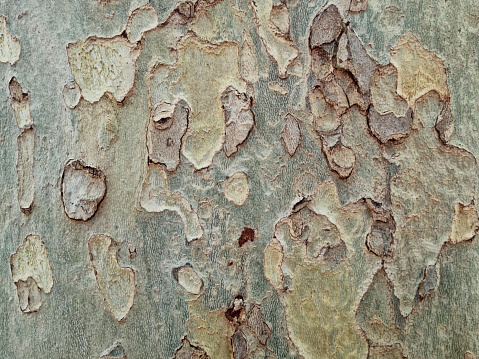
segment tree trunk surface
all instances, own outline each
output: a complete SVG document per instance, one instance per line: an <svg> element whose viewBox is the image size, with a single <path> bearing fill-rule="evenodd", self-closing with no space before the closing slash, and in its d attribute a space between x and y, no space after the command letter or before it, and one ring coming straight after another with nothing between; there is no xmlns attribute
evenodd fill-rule
<svg viewBox="0 0 479 359"><path fill-rule="evenodd" d="M479 225L476 205L479 145L479 8L475 1L413 0L88 0L0 1L0 207L0 358L230 359L288 358L323 359L472 359L479 356L479 243L475 238Z"/></svg>

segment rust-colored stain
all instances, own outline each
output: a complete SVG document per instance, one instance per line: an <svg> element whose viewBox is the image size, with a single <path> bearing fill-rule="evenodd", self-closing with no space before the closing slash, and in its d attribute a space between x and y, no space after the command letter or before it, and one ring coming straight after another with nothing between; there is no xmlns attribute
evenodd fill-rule
<svg viewBox="0 0 479 359"><path fill-rule="evenodd" d="M245 226L238 240L239 247L241 247L246 243L250 241L253 242L255 239L255 232L253 229L246 227Z"/></svg>

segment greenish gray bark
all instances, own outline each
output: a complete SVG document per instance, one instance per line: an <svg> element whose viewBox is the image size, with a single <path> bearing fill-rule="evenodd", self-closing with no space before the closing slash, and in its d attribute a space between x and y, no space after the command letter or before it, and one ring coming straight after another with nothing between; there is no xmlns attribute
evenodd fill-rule
<svg viewBox="0 0 479 359"><path fill-rule="evenodd" d="M478 243L475 237L479 227L476 205L479 110L477 106L479 11L472 0L458 2L427 0L317 0L216 0L168 1L160 0L0 1L0 163L0 357L5 358L410 358L475 358L479 353Z"/></svg>

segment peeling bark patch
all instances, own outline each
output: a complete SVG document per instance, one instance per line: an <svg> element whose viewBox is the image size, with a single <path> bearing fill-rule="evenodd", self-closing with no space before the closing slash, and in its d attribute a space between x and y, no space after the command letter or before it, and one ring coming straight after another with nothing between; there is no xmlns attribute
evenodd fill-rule
<svg viewBox="0 0 479 359"><path fill-rule="evenodd" d="M18 158L17 161L17 174L18 182L17 186L18 200L21 212L25 214L30 214L33 208L34 196L34 177L33 173L34 161L34 133L33 129L26 129L18 136L17 141Z"/></svg>
<svg viewBox="0 0 479 359"><path fill-rule="evenodd" d="M30 105L28 93L25 93L14 76L9 83L10 103L15 115L16 121L19 128L23 130L17 139L17 191L20 210L25 214L30 214L32 210L34 199L34 179L33 175L34 157L34 133L33 128L34 124L30 112Z"/></svg>
<svg viewBox="0 0 479 359"><path fill-rule="evenodd" d="M340 126L340 117L335 109L326 99L321 89L318 87L311 90L308 97L310 107L312 113L314 117L314 124L315 130L320 133L324 133L333 131Z"/></svg>
<svg viewBox="0 0 479 359"><path fill-rule="evenodd" d="M9 89L11 101L10 103L14 113L17 123L18 127L21 129L28 129L33 127L33 120L30 113L30 104L29 97L28 93L23 92L21 85L18 82L14 76L9 83Z"/></svg>
<svg viewBox="0 0 479 359"><path fill-rule="evenodd" d="M340 70L334 70L333 75L320 82L320 87L326 101L328 103L334 108L339 115L344 115L353 104L360 104L360 107L364 107L363 101L360 98L359 92L357 87L350 75Z"/></svg>
<svg viewBox="0 0 479 359"><path fill-rule="evenodd" d="M100 358L101 359L127 359L126 353L121 343L117 342L116 342L109 348L103 352Z"/></svg>
<svg viewBox="0 0 479 359"><path fill-rule="evenodd" d="M98 286L107 304L108 308L116 320L120 322L125 320L133 304L136 291L135 282L135 274L132 268L126 267L120 267L117 258L117 248L112 238L105 235L93 235L88 242L88 247Z"/></svg>
<svg viewBox="0 0 479 359"><path fill-rule="evenodd" d="M378 66L372 76L370 87L371 91L371 102L377 112L382 115L392 112L396 117L403 117L406 113L408 109L408 104L406 100L397 94L397 86L398 76L397 69L392 65L391 64L384 66Z"/></svg>
<svg viewBox="0 0 479 359"><path fill-rule="evenodd" d="M279 82L275 81L273 82L268 83L268 86L271 91L277 93L282 96L287 96L288 94L288 90L282 85Z"/></svg>
<svg viewBox="0 0 479 359"><path fill-rule="evenodd" d="M243 172L235 172L233 175L227 178L224 184L224 193L227 200L234 203L237 206L242 206L246 201L249 195L250 189L248 183L248 179L247 175Z"/></svg>
<svg viewBox="0 0 479 359"><path fill-rule="evenodd" d="M266 278L273 288L277 291L282 290L284 286L283 281L283 273L281 267L283 261L284 255L283 247L279 241L274 237L268 244L265 249L264 254L264 258L263 262L264 272Z"/></svg>
<svg viewBox="0 0 479 359"><path fill-rule="evenodd" d="M285 115L285 125L282 131L281 135L282 143L291 158L294 155L301 141L301 132L297 118L290 114Z"/></svg>
<svg viewBox="0 0 479 359"><path fill-rule="evenodd" d="M198 295L201 291L203 287L203 281L201 278L190 265L186 265L181 267L173 269L173 276L180 286L184 288L187 292L191 294Z"/></svg>
<svg viewBox="0 0 479 359"><path fill-rule="evenodd" d="M285 36L288 36L290 31L290 27L289 10L285 4L280 4L282 5L273 6L270 13L270 22L274 27L278 34Z"/></svg>
<svg viewBox="0 0 479 359"><path fill-rule="evenodd" d="M452 220L451 233L449 238L449 242L453 243L457 243L470 240L475 237L479 228L479 219L478 215L477 210L474 204L467 205L465 206L460 203L456 203L454 207L454 216Z"/></svg>
<svg viewBox="0 0 479 359"><path fill-rule="evenodd" d="M191 205L181 192L170 192L168 184L166 171L162 169L159 165L151 164L148 167L148 174L143 184L140 199L140 204L147 212L161 212L168 210L177 212L184 224L185 228L185 233L187 241L191 241L202 238L203 234L203 230L200 224L197 213L192 209Z"/></svg>
<svg viewBox="0 0 479 359"><path fill-rule="evenodd" d="M212 162L213 158L223 147L225 139L225 122L221 98L225 90L231 86L242 94L246 89L246 84L239 74L238 55L238 47L236 43L228 42L223 42L217 45L203 42L192 35L183 38L178 44L177 64L167 67L157 66L152 70L149 92L156 94L159 99L171 104L183 99L191 108L190 119L187 132L184 136L182 147L182 154L198 169L207 168Z"/></svg>
<svg viewBox="0 0 479 359"><path fill-rule="evenodd" d="M138 8L133 11L128 20L126 27L126 34L129 41L133 43L138 42L143 36L145 32L154 28L158 25L158 16L154 8L151 4L147 4Z"/></svg>
<svg viewBox="0 0 479 359"><path fill-rule="evenodd" d="M432 52L424 48L410 30L409 32L402 37L395 48L391 49L391 63L398 69L398 87L397 92L407 100L410 107L419 98L428 92L433 90L437 92L443 101L448 102L450 97L445 66L442 60Z"/></svg>
<svg viewBox="0 0 479 359"><path fill-rule="evenodd" d="M372 133L381 143L385 143L389 141L393 141L400 140L408 136L411 128L412 120L412 109L409 109L404 117L396 117L393 113L389 113L382 115L377 112L373 106L370 106L368 113L368 123Z"/></svg>
<svg viewBox="0 0 479 359"><path fill-rule="evenodd" d="M392 255L393 249L393 234L395 230L395 226L393 221L390 216L387 220L383 221L377 221L372 225L371 230L366 239L366 246L369 251L373 253L379 257L384 258Z"/></svg>
<svg viewBox="0 0 479 359"><path fill-rule="evenodd" d="M475 358L474 354L468 351L469 352L465 352L464 357L464 359L475 359Z"/></svg>
<svg viewBox="0 0 479 359"><path fill-rule="evenodd" d="M424 274L424 278L419 287L419 297L421 300L425 298L427 294L435 290L438 285L439 280L438 279L438 274L435 265L428 265L425 269Z"/></svg>
<svg viewBox="0 0 479 359"><path fill-rule="evenodd" d="M368 0L351 0L349 11L353 13L359 13L367 10L368 6Z"/></svg>
<svg viewBox="0 0 479 359"><path fill-rule="evenodd" d="M247 320L248 326L255 334L261 344L266 345L271 333L271 329L264 321L263 316L259 307L256 305L252 307L247 316Z"/></svg>
<svg viewBox="0 0 479 359"><path fill-rule="evenodd" d="M321 81L325 80L333 73L332 58L330 54L322 47L316 47L311 50L311 69L317 81Z"/></svg>
<svg viewBox="0 0 479 359"><path fill-rule="evenodd" d="M17 293L19 300L20 309L25 313L37 312L42 304L41 290L48 295L53 287L53 280L52 273L45 246L39 235L28 235L25 239L22 245L19 246L14 254L10 258L10 266L13 280L17 288Z"/></svg>
<svg viewBox="0 0 479 359"><path fill-rule="evenodd" d="M337 39L343 30L344 26L343 21L338 9L335 5L331 5L322 12L316 16L311 27L310 43L310 47L313 48L321 46L321 45L330 43Z"/></svg>
<svg viewBox="0 0 479 359"><path fill-rule="evenodd" d="M0 15L0 62L5 63L15 64L19 59L21 51L21 46L19 40L15 37L10 34L8 30L6 17Z"/></svg>
<svg viewBox="0 0 479 359"><path fill-rule="evenodd" d="M354 167L356 162L356 158L354 152L351 148L345 146L340 143L337 143L330 147L329 147L327 142L323 140L323 150L326 156L329 165L332 170L337 173L339 177L345 179L349 177Z"/></svg>
<svg viewBox="0 0 479 359"><path fill-rule="evenodd" d="M448 143L453 133L454 129L454 120L452 112L449 103L445 103L443 108L436 121L435 127L441 141L446 144Z"/></svg>
<svg viewBox="0 0 479 359"><path fill-rule="evenodd" d="M232 340L233 354L234 359L245 359L248 353L248 344L246 339L243 333L239 330L237 331L236 331L231 340Z"/></svg>
<svg viewBox="0 0 479 359"><path fill-rule="evenodd" d="M68 108L73 109L77 106L81 98L81 90L77 83L73 80L72 80L65 84L65 85L62 91L62 94L64 101Z"/></svg>
<svg viewBox="0 0 479 359"><path fill-rule="evenodd" d="M174 359L208 359L210 358L203 349L199 348L199 347L191 345L187 337L186 337L182 339L182 343L181 347L176 350Z"/></svg>
<svg viewBox="0 0 479 359"><path fill-rule="evenodd" d="M244 31L243 37L243 41L239 49L240 59L240 72L242 76L247 82L252 83L256 83L259 79L259 73L257 55L254 46L250 37Z"/></svg>
<svg viewBox="0 0 479 359"><path fill-rule="evenodd" d="M355 32L344 23L338 9L335 5L330 5L327 9L317 15L310 30L311 72L310 80L313 85L308 94L308 104L313 117L313 127L319 133L323 152L330 168L334 172L342 179L349 179L356 165L358 155L349 144L354 134L345 133L344 124L352 114L356 106L361 114L365 114L370 104L370 81L377 64L369 55ZM358 160L363 160L361 152ZM340 247L333 249L340 251ZM354 149L360 149L359 145Z"/></svg>
<svg viewBox="0 0 479 359"><path fill-rule="evenodd" d="M80 40L67 46L67 52L70 68L77 84L80 86L83 98L87 101L92 103L100 100L104 93L111 93L117 102L123 101L133 86L135 76L136 64L140 51L138 47L129 43L124 37L120 36L108 39L91 37L84 41Z"/></svg>
<svg viewBox="0 0 479 359"><path fill-rule="evenodd" d="M149 158L152 162L157 163L164 164L168 171L175 171L180 163L180 153L183 137L188 127L190 108L183 100L174 105L164 102L157 103L151 112L147 140Z"/></svg>
<svg viewBox="0 0 479 359"><path fill-rule="evenodd" d="M368 209L359 203L342 206L337 195L336 187L333 182L318 184L312 200L305 203L303 208L282 219L276 224L273 238L266 248L264 262L265 275L275 289L283 304L289 336L303 358L363 358L367 356L367 342L355 328L355 312L364 286L380 264L380 260L366 264L363 257L350 254L350 249L357 246L360 241L364 241L368 230Z"/></svg>
<svg viewBox="0 0 479 359"><path fill-rule="evenodd" d="M195 6L193 2L189 1L185 1L185 2L180 3L177 8L178 13L179 13L189 19L194 17L195 15Z"/></svg>
<svg viewBox="0 0 479 359"><path fill-rule="evenodd" d="M222 107L224 114L226 128L225 133L224 151L227 157L229 157L238 151L238 146L245 142L254 126L254 114L251 109L252 105L252 99L245 93L240 93L230 85L221 96Z"/></svg>
<svg viewBox="0 0 479 359"><path fill-rule="evenodd" d="M361 41L351 27L347 27L346 31L341 36L338 43L337 58L337 63L339 67L348 71L353 75L356 80L362 94L369 95L370 93L370 82L374 71L377 65L377 63L370 57Z"/></svg>
<svg viewBox="0 0 479 359"><path fill-rule="evenodd" d="M393 288L385 272L382 268L373 277L371 283L361 299L356 312L356 321L364 333L371 345L375 345L388 346L398 342L401 334L402 334L401 327L404 327L404 319L400 316L397 303L397 299L394 295Z"/></svg>
<svg viewBox="0 0 479 359"><path fill-rule="evenodd" d="M61 193L65 212L70 219L87 221L95 214L99 205L105 196L107 187L106 182L106 178L102 171L96 168L85 165L82 161L76 160L71 160L65 166L62 178L62 188Z"/></svg>
<svg viewBox="0 0 479 359"><path fill-rule="evenodd" d="M273 1L267 0L268 1L251 2L254 11L256 23L258 30L258 34L264 44L266 51L277 64L279 77L283 79L288 76L287 69L298 56L299 52L297 48L289 38L289 34L283 32L289 27L283 21L278 21L279 12L283 13L280 16L284 19L286 15L289 20L289 12L285 5L281 10L273 8ZM277 27L278 22L282 23Z"/></svg>
<svg viewBox="0 0 479 359"><path fill-rule="evenodd" d="M135 244L130 242L131 243L128 243L127 247L129 258L133 259L134 258L135 258L137 254L137 250Z"/></svg>
<svg viewBox="0 0 479 359"><path fill-rule="evenodd" d="M197 302L189 302L189 310L191 315L187 321L186 325L188 329L188 337L191 343L197 347L202 348L210 358L232 358L232 348L231 337L234 332L234 326L227 320L224 307L214 311L209 311L201 304Z"/></svg>
<svg viewBox="0 0 479 359"><path fill-rule="evenodd" d="M245 226L239 238L238 239L238 244L240 248L248 242L253 242L255 239L255 233L254 229L249 228Z"/></svg>

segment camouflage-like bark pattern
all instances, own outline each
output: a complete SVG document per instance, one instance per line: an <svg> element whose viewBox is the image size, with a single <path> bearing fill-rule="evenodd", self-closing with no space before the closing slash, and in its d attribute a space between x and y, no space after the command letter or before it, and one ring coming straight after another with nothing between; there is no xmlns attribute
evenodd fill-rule
<svg viewBox="0 0 479 359"><path fill-rule="evenodd" d="M0 160L2 164L0 175L0 358L249 358L348 358L471 359L479 355L478 232L479 220L476 205L479 146L478 69L479 10L474 1L394 0L124 0L0 1Z"/></svg>

